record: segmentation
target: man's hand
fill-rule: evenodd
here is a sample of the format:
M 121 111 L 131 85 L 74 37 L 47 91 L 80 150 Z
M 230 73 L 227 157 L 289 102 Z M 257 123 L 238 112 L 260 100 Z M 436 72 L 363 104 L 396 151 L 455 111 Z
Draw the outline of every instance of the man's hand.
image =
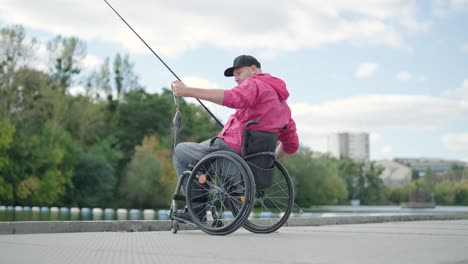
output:
M 185 96 L 187 91 L 187 86 L 181 81 L 177 80 L 173 82 L 172 82 L 171 86 L 172 90 L 176 96 Z
M 284 157 L 288 155 L 283 149 L 282 147 L 282 143 L 280 143 L 277 147 L 275 153 L 276 159 L 279 160 Z
M 182 81 L 177 80 L 173 82 L 172 81 L 171 86 L 172 90 L 176 96 L 185 97 L 191 97 L 209 101 L 217 104 L 222 105 L 224 97 L 224 90 L 220 89 L 213 89 L 199 88 L 189 87 L 185 85 Z

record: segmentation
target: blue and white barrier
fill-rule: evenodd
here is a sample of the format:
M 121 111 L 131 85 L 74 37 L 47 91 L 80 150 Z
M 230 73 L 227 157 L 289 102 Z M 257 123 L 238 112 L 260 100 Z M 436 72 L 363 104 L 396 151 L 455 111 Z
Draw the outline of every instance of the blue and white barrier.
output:
M 138 209 L 131 209 L 129 213 L 130 213 L 130 220 L 140 220 L 140 210 Z
M 155 218 L 155 211 L 151 209 L 145 209 L 143 212 L 143 219 L 146 220 L 154 220 Z
M 107 220 L 114 220 L 115 216 L 115 210 L 111 208 L 105 208 L 104 211 L 104 219 Z
M 127 220 L 127 213 L 128 213 L 127 209 L 124 209 L 121 208 L 117 209 L 117 220 Z
M 81 209 L 81 220 L 91 220 L 91 212 L 90 208 L 86 208 L 86 207 Z
M 162 210 L 158 210 L 158 220 L 168 220 L 169 218 L 169 212 L 168 210 L 164 210 L 160 209 Z
M 72 207 L 71 209 L 70 207 L 70 218 L 71 220 L 75 220 L 75 221 L 80 219 L 80 209 L 76 207 Z
M 92 216 L 93 220 L 102 220 L 103 214 L 103 210 L 100 208 L 93 208 L 92 211 Z

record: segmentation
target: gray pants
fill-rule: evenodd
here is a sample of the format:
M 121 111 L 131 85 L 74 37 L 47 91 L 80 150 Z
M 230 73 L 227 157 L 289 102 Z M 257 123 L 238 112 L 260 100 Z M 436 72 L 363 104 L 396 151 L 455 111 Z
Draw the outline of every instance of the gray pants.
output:
M 192 169 L 198 162 L 200 160 L 207 155 L 213 152 L 222 150 L 229 151 L 236 153 L 233 149 L 226 145 L 222 139 L 216 138 L 212 138 L 214 139 L 209 139 L 200 143 L 188 142 L 178 143 L 174 151 L 173 159 L 173 163 L 175 168 L 177 177 L 180 178 L 184 171 L 191 171 Z M 184 181 L 183 186 L 184 192 L 186 185 Z

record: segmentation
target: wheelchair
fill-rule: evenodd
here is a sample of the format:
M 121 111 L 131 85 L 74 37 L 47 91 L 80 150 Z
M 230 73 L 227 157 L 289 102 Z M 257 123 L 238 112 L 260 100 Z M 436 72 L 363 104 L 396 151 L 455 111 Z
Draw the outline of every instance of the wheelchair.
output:
M 252 233 L 273 233 L 283 226 L 290 216 L 294 203 L 294 188 L 290 175 L 286 169 L 275 157 L 275 151 L 277 143 L 277 133 L 248 130 L 248 125 L 260 123 L 254 120 L 247 123 L 244 132 L 241 155 L 228 151 L 215 151 L 202 158 L 195 166 L 180 177 L 175 190 L 169 212 L 172 232 L 177 233 L 180 222 L 194 226 L 211 235 L 227 235 L 243 227 Z M 185 201 L 185 209 L 177 209 L 177 201 Z M 179 217 L 184 211 L 189 214 L 190 219 Z M 186 189 L 184 194 L 180 193 L 184 182 L 186 182 Z

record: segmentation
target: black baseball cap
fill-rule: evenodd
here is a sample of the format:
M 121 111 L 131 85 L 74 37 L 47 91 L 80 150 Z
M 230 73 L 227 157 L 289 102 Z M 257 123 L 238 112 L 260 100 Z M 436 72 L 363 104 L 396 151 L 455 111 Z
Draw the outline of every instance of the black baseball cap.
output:
M 259 63 L 257 59 L 250 55 L 240 55 L 234 59 L 233 66 L 229 68 L 228 68 L 224 71 L 224 75 L 227 77 L 229 77 L 233 76 L 234 69 L 239 67 L 250 66 L 254 65 L 259 68 L 261 68 L 261 64 Z

